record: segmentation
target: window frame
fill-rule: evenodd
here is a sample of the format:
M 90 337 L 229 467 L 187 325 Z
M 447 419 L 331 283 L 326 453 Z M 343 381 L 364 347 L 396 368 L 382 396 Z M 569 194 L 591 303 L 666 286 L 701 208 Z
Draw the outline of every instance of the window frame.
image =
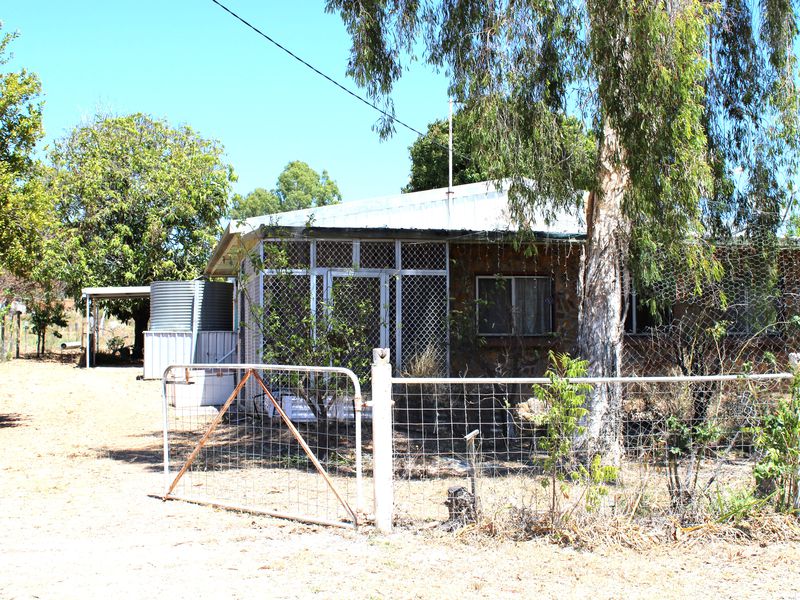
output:
M 657 327 L 670 325 L 674 320 L 674 311 L 675 304 L 666 305 L 660 309 L 662 319 L 662 323 L 656 326 L 644 324 L 640 325 L 638 316 L 639 304 L 638 293 L 633 285 L 627 295 L 627 299 L 623 298 L 623 302 L 628 302 L 627 313 L 623 321 L 623 336 L 641 337 L 650 336 Z M 630 328 L 628 324 L 630 321 Z
M 528 338 L 552 336 L 556 332 L 555 313 L 555 282 L 553 277 L 545 275 L 475 275 L 475 322 L 477 335 L 482 337 L 495 338 L 522 337 Z M 543 280 L 549 283 L 549 302 L 550 306 L 549 317 L 549 331 L 538 333 L 522 333 L 518 331 L 517 302 L 517 296 L 516 291 L 517 281 L 522 279 L 531 280 Z M 501 280 L 510 281 L 511 285 L 511 333 L 487 333 L 481 331 L 480 298 L 480 280 L 487 280 L 496 281 Z

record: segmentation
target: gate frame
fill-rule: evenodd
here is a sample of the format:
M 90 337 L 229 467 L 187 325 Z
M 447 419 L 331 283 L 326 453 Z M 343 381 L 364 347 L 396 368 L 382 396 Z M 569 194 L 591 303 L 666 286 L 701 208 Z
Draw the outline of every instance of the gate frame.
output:
M 172 494 L 175 486 L 188 469 L 196 456 L 222 419 L 226 411 L 238 396 L 248 379 L 254 376 L 293 435 L 341 504 L 353 518 L 352 526 L 358 529 L 359 521 L 358 515 L 364 515 L 362 441 L 362 415 L 364 404 L 358 377 L 349 369 L 341 367 L 322 367 L 298 365 L 280 365 L 249 363 L 217 364 L 199 363 L 169 365 L 162 375 L 162 413 L 163 421 L 164 493 L 161 497 L 163 501 L 172 500 L 180 500 L 198 504 L 202 504 L 318 524 L 342 527 L 348 527 L 347 523 L 272 511 L 258 510 L 240 506 L 176 496 Z M 356 485 L 356 510 L 352 509 L 333 484 L 322 466 L 314 455 L 301 435 L 272 394 L 257 371 L 268 371 L 314 373 L 333 373 L 343 375 L 349 378 L 354 387 L 355 453 Z M 170 478 L 169 443 L 169 404 L 167 396 L 167 377 L 172 371 L 186 369 L 187 378 L 189 370 L 217 370 L 246 371 L 185 462 L 182 468 L 174 478 Z

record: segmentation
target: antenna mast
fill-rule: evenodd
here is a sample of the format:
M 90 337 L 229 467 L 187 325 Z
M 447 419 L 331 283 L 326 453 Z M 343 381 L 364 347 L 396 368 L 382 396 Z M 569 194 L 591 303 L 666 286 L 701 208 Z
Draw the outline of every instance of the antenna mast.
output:
M 453 126 L 453 100 L 451 96 L 449 99 L 449 143 L 448 147 L 449 151 L 449 165 L 448 188 L 447 194 L 448 200 L 452 197 L 453 193 Z

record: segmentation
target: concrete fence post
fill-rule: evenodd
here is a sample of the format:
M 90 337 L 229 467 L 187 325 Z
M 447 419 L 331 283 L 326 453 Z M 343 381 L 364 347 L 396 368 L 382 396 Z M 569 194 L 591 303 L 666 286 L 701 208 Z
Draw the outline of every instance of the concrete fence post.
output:
M 375 526 L 378 530 L 384 533 L 390 532 L 392 528 L 393 512 L 393 466 L 392 421 L 391 365 L 389 349 L 378 348 L 373 350 L 372 377 L 372 398 L 373 464 L 374 494 Z

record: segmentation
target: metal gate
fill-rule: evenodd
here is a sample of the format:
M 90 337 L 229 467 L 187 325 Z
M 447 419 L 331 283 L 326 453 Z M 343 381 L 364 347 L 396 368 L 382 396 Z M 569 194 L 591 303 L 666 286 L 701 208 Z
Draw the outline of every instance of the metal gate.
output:
M 164 499 L 180 500 L 322 524 L 357 527 L 367 513 L 363 493 L 361 422 L 364 415 L 360 383 L 351 370 L 335 367 L 289 366 L 253 364 L 210 365 L 170 365 L 163 375 Z

